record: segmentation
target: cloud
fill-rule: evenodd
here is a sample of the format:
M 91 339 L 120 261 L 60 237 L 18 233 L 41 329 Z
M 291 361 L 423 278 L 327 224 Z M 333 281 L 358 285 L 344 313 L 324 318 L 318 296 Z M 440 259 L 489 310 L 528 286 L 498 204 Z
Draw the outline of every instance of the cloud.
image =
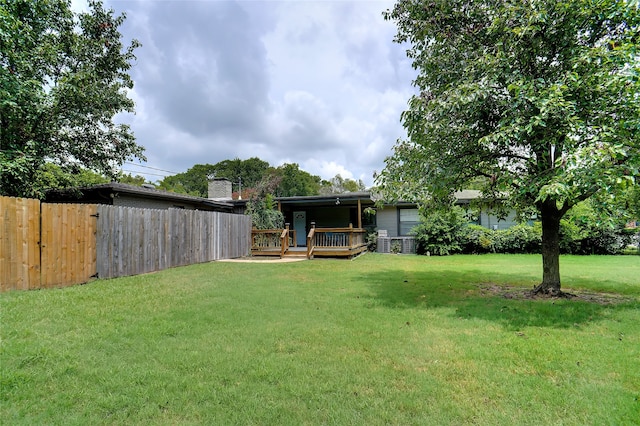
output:
M 411 83 L 413 73 L 401 47 L 391 42 L 395 31 L 393 24 L 382 19 L 381 12 L 393 4 L 388 1 L 266 1 L 112 1 L 107 5 L 128 15 L 123 30 L 125 40 L 139 39 L 143 46 L 136 51 L 137 61 L 131 72 L 135 85 L 132 95 L 136 102 L 138 114 L 127 118 L 140 144 L 146 147 L 148 165 L 166 170 L 183 171 L 196 164 L 211 163 L 238 157 L 243 159 L 256 156 L 274 165 L 294 161 L 307 171 L 328 180 L 337 173 L 372 183 L 372 171 L 380 169 L 395 140 L 405 134 L 398 119 L 412 92 Z

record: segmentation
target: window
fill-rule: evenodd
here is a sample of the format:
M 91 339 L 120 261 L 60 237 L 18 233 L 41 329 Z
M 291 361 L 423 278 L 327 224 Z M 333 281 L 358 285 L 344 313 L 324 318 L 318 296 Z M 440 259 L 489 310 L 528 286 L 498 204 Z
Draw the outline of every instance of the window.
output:
M 414 208 L 406 208 L 402 209 L 399 209 L 399 220 L 398 235 L 403 236 L 409 235 L 413 227 L 417 226 L 420 222 L 420 218 L 418 209 Z

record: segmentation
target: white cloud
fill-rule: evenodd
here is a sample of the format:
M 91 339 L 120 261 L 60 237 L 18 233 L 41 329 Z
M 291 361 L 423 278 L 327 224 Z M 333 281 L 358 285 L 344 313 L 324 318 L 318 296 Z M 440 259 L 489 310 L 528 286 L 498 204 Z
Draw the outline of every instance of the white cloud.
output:
M 395 30 L 393 23 L 382 20 L 381 11 L 394 5 L 392 1 L 239 1 L 113 1 L 106 6 L 128 13 L 123 32 L 126 41 L 136 37 L 144 45 L 135 52 L 138 59 L 131 73 L 136 85 L 132 95 L 137 103 L 138 115 L 128 118 L 140 144 L 146 147 L 148 165 L 168 170 L 183 171 L 196 164 L 213 163 L 236 157 L 244 159 L 256 156 L 276 166 L 286 162 L 297 162 L 302 169 L 327 179 L 339 174 L 346 178 L 362 179 L 371 186 L 373 170 L 380 170 L 396 139 L 405 134 L 398 120 L 412 91 L 410 84 L 414 74 L 401 46 L 392 43 Z

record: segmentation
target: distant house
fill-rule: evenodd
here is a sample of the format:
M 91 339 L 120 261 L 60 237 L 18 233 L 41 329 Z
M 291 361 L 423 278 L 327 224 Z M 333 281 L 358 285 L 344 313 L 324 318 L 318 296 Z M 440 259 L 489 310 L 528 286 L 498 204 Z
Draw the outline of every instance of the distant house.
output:
M 317 227 L 346 227 L 351 224 L 355 227 L 386 231 L 386 235 L 390 237 L 409 236 L 411 229 L 420 223 L 420 217 L 416 203 L 400 202 L 393 204 L 385 204 L 381 207 L 376 207 L 370 192 L 354 192 L 340 194 L 316 196 L 281 197 L 277 199 L 279 210 L 284 214 L 285 220 L 292 228 L 305 235 L 312 223 Z M 479 216 L 474 223 L 492 229 L 506 229 L 516 224 L 515 212 L 511 212 L 505 219 L 500 219 L 486 209 L 481 209 Z M 455 194 L 457 204 L 463 207 L 468 206 L 474 200 L 480 197 L 480 191 L 466 190 Z M 369 214 L 369 209 L 374 209 L 376 214 Z
M 392 204 L 387 203 L 380 207 L 369 192 L 348 192 L 339 194 L 308 196 L 276 197 L 277 207 L 283 214 L 285 221 L 295 238 L 292 245 L 305 248 L 311 228 L 315 228 L 317 232 L 332 233 L 349 233 L 348 228 L 371 232 L 377 231 L 379 235 L 379 242 L 387 238 L 386 243 L 378 246 L 390 248 L 391 242 L 398 240 L 403 242 L 403 252 L 413 252 L 415 247 L 411 230 L 421 222 L 417 203 L 401 202 Z M 231 183 L 223 178 L 209 179 L 209 200 L 226 200 L 234 205 L 237 212 L 243 212 L 246 208 L 247 199 L 232 199 Z M 492 229 L 506 229 L 516 224 L 515 212 L 511 212 L 506 218 L 500 219 L 487 209 L 481 209 L 474 223 Z M 470 206 L 471 202 L 481 196 L 480 190 L 465 190 L 455 194 L 457 204 L 463 207 Z
M 316 196 L 281 197 L 276 199 L 278 206 L 290 228 L 296 230 L 297 244 L 301 246 L 305 244 L 305 238 L 311 226 L 319 228 L 328 228 L 347 227 L 351 225 L 355 228 L 365 228 L 371 231 L 378 231 L 387 237 L 410 237 L 412 228 L 421 223 L 417 203 L 400 202 L 393 204 L 385 204 L 381 207 L 377 207 L 370 192 L 352 192 L 350 193 Z M 491 229 L 506 229 L 516 224 L 515 212 L 511 212 L 506 219 L 500 219 L 486 209 L 482 209 L 475 223 Z M 480 191 L 466 190 L 455 194 L 458 205 L 467 206 L 481 195 Z
M 418 209 L 416 203 L 399 202 L 392 205 L 387 205 L 377 211 L 377 229 L 384 230 L 389 237 L 396 237 L 409 236 L 411 229 L 420 223 L 420 219 Z M 510 212 L 508 216 L 504 219 L 500 219 L 488 209 L 480 209 L 479 215 L 474 223 L 490 229 L 506 229 L 517 224 L 515 212 Z M 454 194 L 456 200 L 456 204 L 464 208 L 469 206 L 472 201 L 477 199 L 481 196 L 481 192 L 476 190 L 464 190 Z
M 76 203 L 105 204 L 109 205 L 142 208 L 165 209 L 173 208 L 182 209 L 236 213 L 241 212 L 242 208 L 237 207 L 228 199 L 219 198 L 215 200 L 170 192 L 148 187 L 142 187 L 119 183 L 108 183 L 86 187 L 50 190 L 46 193 L 45 202 L 56 203 Z

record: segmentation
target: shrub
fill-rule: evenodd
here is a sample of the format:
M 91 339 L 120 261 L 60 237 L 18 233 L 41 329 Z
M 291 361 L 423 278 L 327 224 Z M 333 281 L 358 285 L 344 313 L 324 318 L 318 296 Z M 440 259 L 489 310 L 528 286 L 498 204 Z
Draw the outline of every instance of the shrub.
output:
M 462 247 L 461 243 L 464 237 L 464 229 L 467 225 L 467 220 L 462 209 L 459 207 L 455 206 L 447 211 L 433 211 L 422 217 L 421 223 L 412 230 L 416 240 L 416 252 L 420 254 L 447 255 L 462 252 Z
M 541 226 L 533 226 L 526 224 L 519 224 L 504 230 L 499 230 L 495 231 L 499 238 L 501 244 L 499 248 L 499 253 L 533 253 L 540 252 L 542 235 Z
M 505 230 L 494 230 L 483 227 L 479 225 L 469 225 L 464 229 L 463 250 L 464 253 L 477 254 L 493 252 L 502 253 L 535 253 L 540 251 L 541 243 L 541 225 L 538 223 L 532 226 L 525 224 L 519 224 Z
M 608 226 L 595 226 L 590 229 L 586 237 L 580 241 L 580 252 L 577 254 L 621 254 L 631 240 L 631 235 L 625 232 L 623 228 L 610 229 Z
M 462 248 L 462 252 L 468 254 L 479 254 L 495 252 L 494 239 L 494 233 L 496 232 L 479 225 L 472 224 L 465 227 L 463 231 Z
M 245 214 L 252 216 L 252 224 L 255 229 L 280 229 L 284 228 L 284 217 L 282 213 L 276 209 L 276 203 L 274 197 L 267 193 L 267 196 L 262 199 L 257 199 L 249 200 Z
M 376 252 L 377 248 L 377 242 L 378 236 L 377 232 L 369 232 L 367 235 L 366 240 L 367 246 L 367 250 L 371 252 Z
M 417 245 L 416 249 L 418 254 L 448 255 L 461 252 L 469 254 L 498 253 L 541 253 L 542 230 L 541 225 L 538 221 L 534 225 L 520 224 L 504 230 L 493 230 L 477 225 L 468 224 L 461 208 L 456 207 L 446 212 L 433 212 L 422 218 L 422 223 L 413 230 Z M 625 229 L 619 224 L 616 228 L 614 219 L 599 220 L 589 205 L 580 205 L 560 222 L 560 252 L 564 254 L 622 254 L 631 245 L 640 243 L 640 236 L 636 230 Z

